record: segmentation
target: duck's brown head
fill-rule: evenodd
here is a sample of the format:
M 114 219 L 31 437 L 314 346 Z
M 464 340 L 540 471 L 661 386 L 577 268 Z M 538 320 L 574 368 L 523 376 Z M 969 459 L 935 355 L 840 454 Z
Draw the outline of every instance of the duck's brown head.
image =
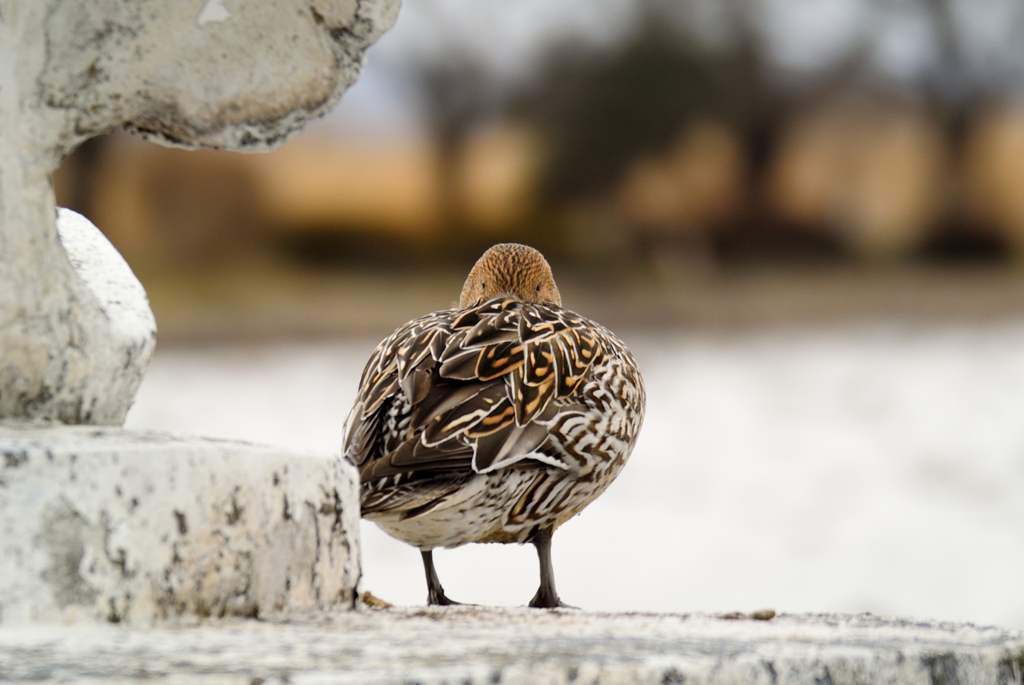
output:
M 461 294 L 460 307 L 464 309 L 499 295 L 512 295 L 524 302 L 561 305 L 561 297 L 547 262 L 540 252 L 530 247 L 514 243 L 502 243 L 489 248 L 477 262 L 469 273 Z

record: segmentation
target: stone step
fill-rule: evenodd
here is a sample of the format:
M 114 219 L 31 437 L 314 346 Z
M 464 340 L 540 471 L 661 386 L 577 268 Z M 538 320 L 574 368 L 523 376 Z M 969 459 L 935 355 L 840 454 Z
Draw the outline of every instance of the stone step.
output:
M 779 615 L 769 621 L 706 615 L 599 614 L 568 610 L 500 609 L 476 607 L 400 608 L 333 613 L 318 620 L 285 624 L 251 620 L 211 621 L 199 627 L 128 630 L 118 626 L 0 628 L 0 681 L 133 682 L 216 684 L 411 683 L 594 683 L 828 685 L 868 683 L 939 685 L 1021 684 L 1024 667 L 1024 635 L 997 628 L 860 615 Z
M 0 627 L 38 623 L 93 621 L 147 625 L 166 620 L 190 622 L 209 616 L 286 617 L 353 606 L 360 574 L 358 476 L 354 467 L 335 456 L 291 453 L 286 449 L 242 443 L 84 426 L 41 426 L 0 424 Z

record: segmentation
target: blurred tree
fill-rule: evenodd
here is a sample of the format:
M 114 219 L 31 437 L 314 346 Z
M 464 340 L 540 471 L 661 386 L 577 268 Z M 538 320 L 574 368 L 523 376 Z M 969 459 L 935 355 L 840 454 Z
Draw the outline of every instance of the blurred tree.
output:
M 416 68 L 419 82 L 424 92 L 428 121 L 438 148 L 438 178 L 440 194 L 440 221 L 442 228 L 442 239 L 439 248 L 450 257 L 475 254 L 479 249 L 467 231 L 458 196 L 458 161 L 461 147 L 470 131 L 494 111 L 498 95 L 491 86 L 486 72 L 469 52 L 454 47 L 443 59 L 423 63 Z
M 546 139 L 548 158 L 540 183 L 541 202 L 550 209 L 568 209 L 561 222 L 573 251 L 590 250 L 589 256 L 619 261 L 640 249 L 655 259 L 665 248 L 695 254 L 708 251 L 711 234 L 727 225 L 744 226 L 752 221 L 750 202 L 758 199 L 743 189 L 769 158 L 788 103 L 771 84 L 757 38 L 737 3 L 727 3 L 730 39 L 716 46 L 699 39 L 678 3 L 645 0 L 638 3 L 640 18 L 626 40 L 610 45 L 588 47 L 576 42 L 558 46 L 547 54 L 540 76 L 514 100 L 512 115 L 538 128 Z M 689 206 L 705 190 L 689 186 L 707 184 L 708 166 L 688 172 L 678 164 L 683 144 L 691 134 L 704 129 L 721 131 L 720 137 L 739 141 L 736 158 L 715 188 L 736 190 L 699 201 L 729 207 Z M 623 213 L 612 201 L 626 197 L 644 204 L 661 197 L 660 212 L 653 206 Z M 664 167 L 662 174 L 638 173 Z
M 618 181 L 627 165 L 639 156 L 666 151 L 686 124 L 705 118 L 739 124 L 748 110 L 744 95 L 750 80 L 742 66 L 730 55 L 703 50 L 664 26 L 653 11 L 629 41 L 609 52 L 599 52 L 576 45 L 564 45 L 551 52 L 542 76 L 518 100 L 515 113 L 541 129 L 549 145 L 549 160 L 542 184 L 542 199 L 554 205 L 604 194 Z

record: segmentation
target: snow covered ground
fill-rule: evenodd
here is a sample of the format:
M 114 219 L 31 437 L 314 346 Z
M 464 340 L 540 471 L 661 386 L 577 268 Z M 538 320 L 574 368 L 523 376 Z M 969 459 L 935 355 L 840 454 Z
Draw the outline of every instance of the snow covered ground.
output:
M 554 536 L 554 563 L 563 600 L 590 610 L 725 611 L 860 611 L 968 621 L 1024 629 L 1024 321 L 969 326 L 886 324 L 744 332 L 623 333 L 645 373 L 649 397 L 646 425 L 629 465 L 608 492 Z M 376 340 L 281 346 L 159 349 L 128 418 L 127 427 L 244 439 L 335 452 L 362 365 Z M 436 552 L 439 574 L 449 595 L 467 603 L 525 605 L 537 587 L 537 565 L 532 547 L 486 545 Z M 363 522 L 364 588 L 396 604 L 422 604 L 426 593 L 418 552 Z

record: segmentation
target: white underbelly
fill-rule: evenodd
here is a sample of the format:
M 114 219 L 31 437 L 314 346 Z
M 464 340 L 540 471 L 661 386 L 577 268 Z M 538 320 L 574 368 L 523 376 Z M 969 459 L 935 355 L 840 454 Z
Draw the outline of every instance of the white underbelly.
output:
M 366 516 L 391 536 L 424 550 L 440 547 L 455 547 L 474 542 L 526 542 L 531 532 L 539 528 L 555 528 L 577 514 L 605 490 L 623 465 L 619 462 L 598 465 L 594 478 L 580 481 L 562 469 L 503 469 L 493 473 L 477 475 L 448 500 L 428 512 L 404 520 L 399 512 L 372 514 Z M 523 509 L 521 502 L 538 478 L 545 478 L 544 482 L 533 489 L 525 499 L 531 504 Z

